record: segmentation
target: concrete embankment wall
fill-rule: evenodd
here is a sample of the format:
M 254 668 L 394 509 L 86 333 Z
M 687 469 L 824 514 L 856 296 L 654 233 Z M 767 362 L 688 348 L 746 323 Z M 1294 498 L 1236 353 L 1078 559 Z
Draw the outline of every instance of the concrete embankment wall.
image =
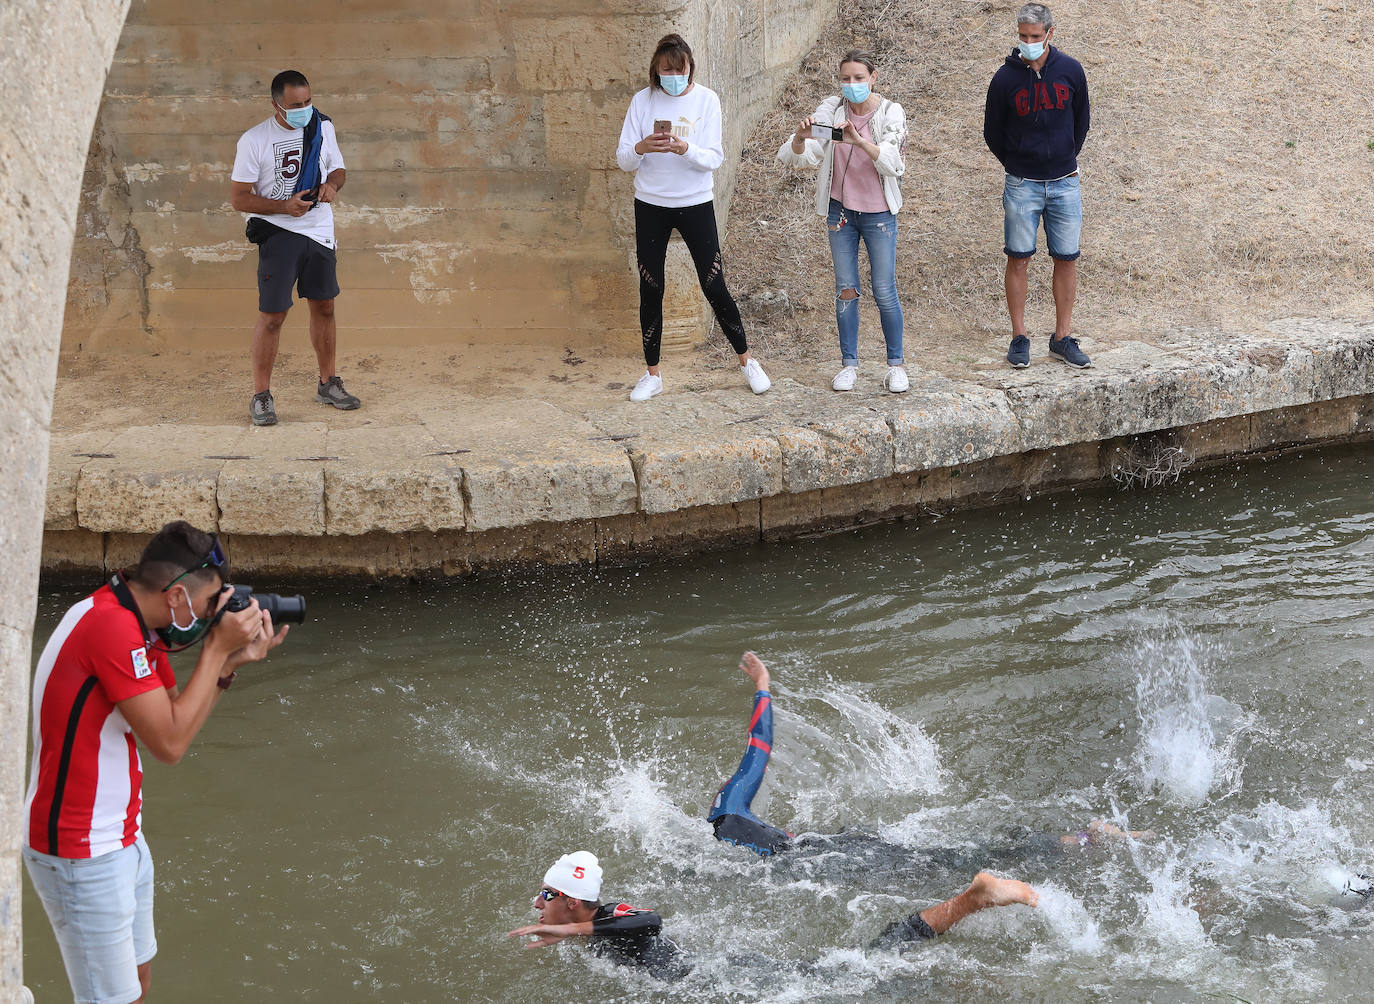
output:
M 82 165 L 105 77 L 127 8 L 127 0 L 72 0 L 56 4 L 42 0 L 7 0 L 0 4 L 0 234 L 0 418 L 0 616 L 0 1000 L 17 1000 L 22 982 L 20 849 L 31 652 L 44 508 L 44 491 L 63 299 L 72 247 Z
M 1080 373 L 1043 365 L 1028 371 L 994 370 L 960 381 L 921 375 L 908 394 L 833 393 L 822 384 L 783 378 L 762 398 L 737 390 L 668 393 L 647 405 L 595 400 L 579 411 L 540 400 L 494 401 L 477 423 L 437 413 L 394 427 L 332 428 L 320 422 L 259 429 L 220 427 L 133 428 L 55 436 L 50 464 L 44 561 L 49 570 L 108 569 L 129 565 L 149 535 L 168 519 L 184 518 L 225 535 L 238 569 L 246 573 L 458 574 L 522 564 L 610 561 L 795 535 L 962 506 L 993 503 L 1105 480 L 1114 473 L 1370 437 L 1374 432 L 1374 324 L 1292 321 L 1246 339 L 1190 333 L 1114 345 Z
M 340 253 L 340 322 L 347 349 L 516 341 L 584 344 L 612 339 L 638 343 L 637 287 L 633 265 L 632 179 L 615 165 L 614 148 L 631 94 L 646 83 L 648 58 L 661 34 L 678 29 L 695 46 L 701 79 L 722 94 L 727 161 L 716 177 L 718 206 L 726 208 L 742 142 L 816 37 L 833 4 L 818 0 L 302 0 L 283 10 L 244 0 L 134 0 L 111 67 L 85 167 L 62 349 L 152 351 L 210 345 L 245 345 L 256 314 L 255 253 L 227 199 L 236 141 L 241 132 L 271 115 L 269 81 L 279 69 L 298 68 L 311 79 L 317 104 L 335 121 L 350 175 L 336 212 Z M 685 254 L 674 246 L 666 347 L 684 347 L 704 336 L 706 314 Z

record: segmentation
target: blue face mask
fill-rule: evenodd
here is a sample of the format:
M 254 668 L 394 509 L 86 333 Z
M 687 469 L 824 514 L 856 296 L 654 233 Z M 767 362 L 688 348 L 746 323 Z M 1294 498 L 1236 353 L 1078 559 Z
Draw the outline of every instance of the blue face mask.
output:
M 1045 48 L 1045 42 L 1030 43 L 1018 42 L 1018 48 L 1023 58 L 1028 62 L 1034 62 L 1040 58 L 1044 54 Z
M 846 83 L 842 85 L 843 96 L 849 101 L 855 104 L 861 104 L 867 100 L 871 91 L 869 82 L 865 81 L 854 83 Z
M 313 105 L 301 108 L 285 109 L 278 106 L 289 127 L 300 129 L 309 124 L 314 113 Z
M 689 76 L 685 74 L 660 74 L 659 77 L 663 90 L 672 96 L 680 96 L 689 87 Z

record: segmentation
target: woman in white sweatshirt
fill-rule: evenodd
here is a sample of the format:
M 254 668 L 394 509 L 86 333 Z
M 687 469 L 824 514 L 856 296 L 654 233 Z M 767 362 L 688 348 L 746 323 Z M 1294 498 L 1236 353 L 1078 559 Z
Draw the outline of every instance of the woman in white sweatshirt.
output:
M 765 392 L 772 385 L 759 363 L 750 356 L 740 312 L 726 285 L 713 204 L 713 171 L 723 163 L 720 102 L 715 92 L 694 81 L 695 63 L 689 45 L 676 33 L 660 39 L 650 64 L 650 86 L 636 93 L 626 114 L 617 150 L 619 168 L 635 174 L 636 245 L 640 287 L 640 320 L 647 370 L 630 394 L 631 401 L 646 401 L 663 390 L 659 368 L 667 243 L 673 229 L 678 230 L 691 253 L 704 294 L 737 356 L 745 379 L 756 395 Z
M 789 166 L 819 168 L 816 195 L 816 213 L 826 219 L 836 279 L 836 314 L 843 367 L 831 382 L 835 391 L 849 391 L 854 387 L 858 366 L 859 290 L 858 248 L 861 237 L 866 247 L 870 266 L 870 285 L 879 313 L 886 346 L 888 368 L 882 385 L 893 394 L 908 391 L 909 381 L 903 365 L 903 316 L 895 282 L 897 226 L 896 214 L 902 204 L 898 183 L 905 169 L 906 119 L 902 105 L 873 92 L 874 58 L 861 50 L 851 50 L 842 57 L 839 69 L 843 95 L 828 97 L 779 148 L 778 159 Z

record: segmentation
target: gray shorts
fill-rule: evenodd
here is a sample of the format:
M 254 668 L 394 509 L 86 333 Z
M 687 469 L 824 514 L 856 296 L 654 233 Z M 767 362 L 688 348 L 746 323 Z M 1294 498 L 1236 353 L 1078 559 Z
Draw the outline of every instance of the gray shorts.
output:
M 258 274 L 259 310 L 264 313 L 285 313 L 293 304 L 291 289 L 294 284 L 301 298 L 312 300 L 331 300 L 339 294 L 336 251 L 304 235 L 280 229 L 258 246 L 259 254 Z
M 22 852 L 27 871 L 52 925 L 76 1001 L 88 1004 L 126 1004 L 142 995 L 136 967 L 152 959 L 157 950 L 153 918 L 154 866 L 146 843 L 141 834 L 133 845 L 89 859 L 58 858 L 24 847 Z

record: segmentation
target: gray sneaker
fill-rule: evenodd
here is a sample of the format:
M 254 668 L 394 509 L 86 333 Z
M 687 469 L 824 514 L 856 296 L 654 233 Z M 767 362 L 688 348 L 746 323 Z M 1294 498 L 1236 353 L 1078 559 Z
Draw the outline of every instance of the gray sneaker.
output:
M 329 404 L 341 410 L 354 410 L 360 407 L 360 400 L 346 391 L 340 378 L 336 375 L 330 378 L 328 382 L 319 384 L 317 391 L 317 402 Z
M 277 424 L 278 419 L 275 411 L 273 398 L 270 390 L 253 394 L 250 404 L 250 416 L 253 426 L 268 426 Z

